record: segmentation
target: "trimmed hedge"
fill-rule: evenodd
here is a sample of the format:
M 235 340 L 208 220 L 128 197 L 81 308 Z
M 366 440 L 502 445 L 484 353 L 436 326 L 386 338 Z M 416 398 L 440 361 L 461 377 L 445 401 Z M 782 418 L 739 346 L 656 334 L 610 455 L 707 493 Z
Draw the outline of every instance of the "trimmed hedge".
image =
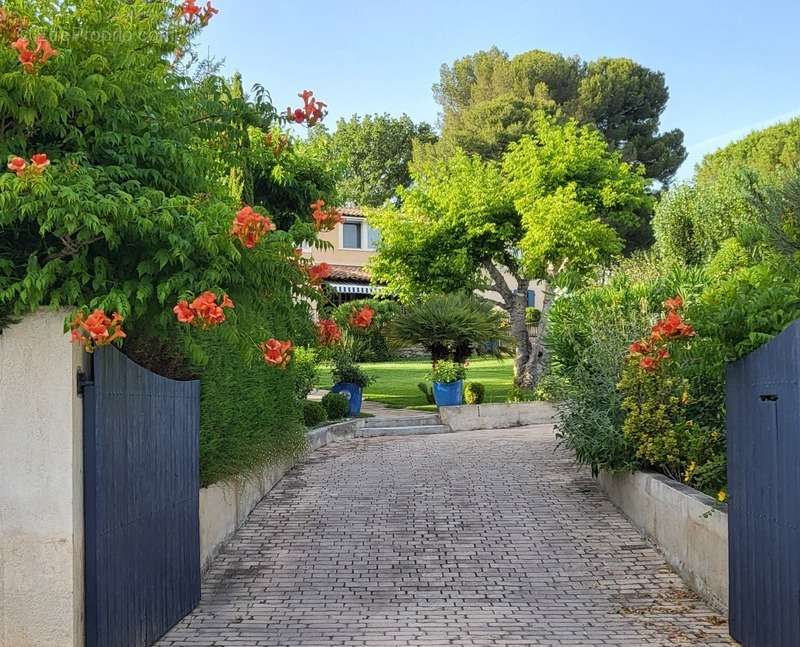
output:
M 205 486 L 221 481 L 239 478 L 278 460 L 298 456 L 305 448 L 305 430 L 301 405 L 295 393 L 294 365 L 285 370 L 270 367 L 230 341 L 219 331 L 204 331 L 200 343 L 209 360 L 202 370 L 200 451 L 201 484 Z
M 327 420 L 328 416 L 325 407 L 319 401 L 307 400 L 303 400 L 303 417 L 306 427 L 312 428 Z
M 322 399 L 322 405 L 325 409 L 329 420 L 337 420 L 348 416 L 350 407 L 348 398 L 343 393 L 327 393 Z

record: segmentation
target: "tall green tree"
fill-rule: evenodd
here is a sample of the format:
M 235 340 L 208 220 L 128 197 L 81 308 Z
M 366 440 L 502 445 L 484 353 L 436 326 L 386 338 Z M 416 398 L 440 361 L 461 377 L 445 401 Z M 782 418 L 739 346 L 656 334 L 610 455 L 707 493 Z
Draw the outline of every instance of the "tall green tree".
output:
M 547 354 L 541 343 L 554 288 L 568 280 L 573 283 L 590 275 L 597 268 L 607 264 L 622 250 L 624 237 L 637 228 L 641 211 L 648 203 L 645 177 L 610 150 L 597 130 L 571 121 L 563 124 L 542 115 L 536 118 L 535 136 L 528 136 L 510 146 L 500 162 L 487 161 L 459 150 L 444 161 L 430 160 L 412 166 L 413 185 L 402 193 L 402 207 L 387 207 L 370 213 L 370 221 L 381 231 L 382 240 L 371 266 L 374 275 L 407 302 L 437 292 L 488 289 L 498 293 L 508 316 L 516 347 L 515 373 L 518 384 L 531 388 L 539 380 Z M 542 281 L 547 288 L 539 328 L 531 335 L 525 321 L 527 292 L 533 281 Z
M 796 173 L 800 160 L 800 118 L 756 131 L 706 156 L 697 167 L 692 182 L 674 187 L 660 196 L 653 221 L 657 249 L 662 259 L 686 265 L 707 265 L 723 247 L 729 252 L 737 238 L 750 238 L 764 223 L 765 206 L 758 203 L 763 194 L 773 192 Z
M 430 125 L 424 122 L 416 124 L 405 114 L 399 117 L 375 114 L 363 116 L 354 115 L 348 120 L 340 119 L 333 134 L 320 134 L 319 139 L 329 158 L 339 171 L 338 192 L 340 200 L 362 206 L 378 206 L 397 196 L 397 187 L 407 187 L 411 181 L 408 166 L 412 156 L 412 144 L 416 141 L 427 143 L 435 142 L 438 138 Z
M 773 175 L 778 172 L 796 167 L 800 162 L 800 117 L 795 119 L 753 132 L 745 137 L 705 156 L 702 162 L 697 166 L 695 176 L 698 184 L 707 184 L 715 182 L 718 177 L 725 174 L 729 169 L 746 170 L 765 176 Z
M 434 96 L 442 107 L 443 146 L 457 146 L 488 159 L 499 159 L 510 143 L 534 132 L 536 111 L 544 110 L 561 119 L 573 118 L 582 123 L 595 125 L 612 149 L 618 150 L 625 161 L 644 165 L 646 177 L 668 184 L 686 156 L 681 130 L 659 133 L 660 118 L 669 96 L 663 75 L 626 58 L 603 58 L 590 62 L 536 49 L 512 57 L 495 47 L 462 58 L 441 67 L 440 80 L 434 87 Z

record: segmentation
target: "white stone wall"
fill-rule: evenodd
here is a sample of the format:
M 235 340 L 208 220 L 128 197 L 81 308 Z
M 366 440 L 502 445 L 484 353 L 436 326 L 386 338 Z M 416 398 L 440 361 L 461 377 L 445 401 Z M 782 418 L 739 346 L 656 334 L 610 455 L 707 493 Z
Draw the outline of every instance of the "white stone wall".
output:
M 76 393 L 76 373 L 82 359 L 82 351 L 70 343 L 63 331 L 64 312 L 40 311 L 0 333 L 0 647 L 78 647 L 83 645 L 83 517 L 82 460 L 82 404 Z

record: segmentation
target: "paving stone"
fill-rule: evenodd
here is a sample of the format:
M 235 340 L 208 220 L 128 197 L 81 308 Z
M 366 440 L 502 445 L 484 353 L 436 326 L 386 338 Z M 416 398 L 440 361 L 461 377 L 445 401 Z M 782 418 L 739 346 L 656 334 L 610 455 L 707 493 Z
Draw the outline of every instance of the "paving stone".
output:
M 730 645 L 725 620 L 688 591 L 680 579 L 585 474 L 576 470 L 568 454 L 557 449 L 551 426 L 424 436 L 359 439 L 332 444 L 316 452 L 289 473 L 258 506 L 215 561 L 205 580 L 201 605 L 156 644 L 160 647 L 256 647 L 501 646 L 660 647 Z

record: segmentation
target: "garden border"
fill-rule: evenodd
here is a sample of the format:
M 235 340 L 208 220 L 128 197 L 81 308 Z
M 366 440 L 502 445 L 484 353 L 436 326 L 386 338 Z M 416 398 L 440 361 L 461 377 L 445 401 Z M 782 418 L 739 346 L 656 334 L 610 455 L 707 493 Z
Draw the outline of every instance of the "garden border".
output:
M 728 517 L 726 509 L 711 497 L 683 484 L 656 473 L 640 471 L 626 474 L 613 474 L 602 471 L 597 481 L 609 498 L 638 529 L 657 544 L 667 561 L 691 588 L 719 610 L 728 611 Z

